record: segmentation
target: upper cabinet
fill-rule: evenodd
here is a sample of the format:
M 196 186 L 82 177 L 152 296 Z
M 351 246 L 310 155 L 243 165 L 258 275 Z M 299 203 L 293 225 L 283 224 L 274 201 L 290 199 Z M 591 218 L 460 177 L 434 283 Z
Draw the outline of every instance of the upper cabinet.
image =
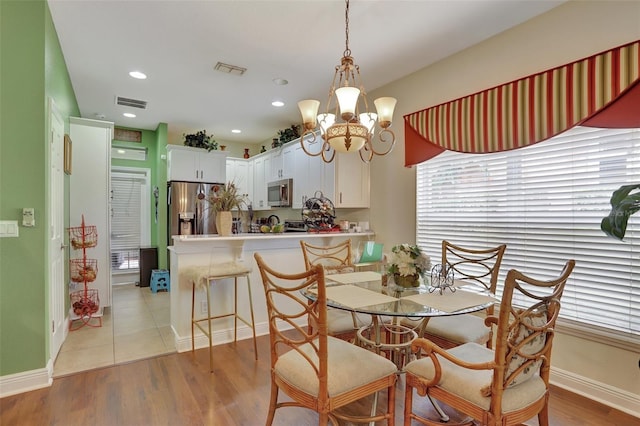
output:
M 334 188 L 334 169 L 332 163 L 325 163 L 319 156 L 313 157 L 306 154 L 298 141 L 293 146 L 294 150 L 293 195 L 292 208 L 302 208 L 307 199 L 315 196 L 318 191 L 322 192 L 323 196 L 333 200 Z
M 253 180 L 254 184 L 253 187 L 252 206 L 254 210 L 269 210 L 267 195 L 267 184 L 270 179 L 269 177 L 271 168 L 271 156 L 267 154 L 268 155 L 261 155 L 253 159 L 252 158 L 253 166 Z
M 269 182 L 277 181 L 278 180 L 292 178 L 294 173 L 294 150 L 295 144 L 288 144 L 278 149 L 274 150 L 269 153 L 271 163 L 269 173 L 267 177 Z
M 337 154 L 332 163 L 325 163 L 320 156 L 309 156 L 303 150 L 298 139 L 287 144 L 281 148 L 257 155 L 248 160 L 232 158 L 227 159 L 227 180 L 234 180 L 243 193 L 247 193 L 254 210 L 270 210 L 267 199 L 267 184 L 274 181 L 291 178 L 293 182 L 293 190 L 292 209 L 301 209 L 308 198 L 315 197 L 319 191 L 323 196 L 332 200 L 336 208 L 366 208 L 370 207 L 369 165 L 363 162 L 358 153 L 346 154 Z
M 236 186 L 239 193 L 245 195 L 250 200 L 253 198 L 253 180 L 252 167 L 250 171 L 250 160 L 238 158 L 226 158 L 226 174 L 227 182 L 233 182 Z
M 333 195 L 333 200 L 335 208 L 368 208 L 370 205 L 370 166 L 362 161 L 358 153 L 351 153 L 349 154 L 337 154 L 333 162 L 335 169 L 335 191 Z
M 182 181 L 216 183 L 226 183 L 226 153 L 217 151 L 208 152 L 199 148 L 186 147 L 178 145 L 167 145 L 167 175 L 169 181 Z

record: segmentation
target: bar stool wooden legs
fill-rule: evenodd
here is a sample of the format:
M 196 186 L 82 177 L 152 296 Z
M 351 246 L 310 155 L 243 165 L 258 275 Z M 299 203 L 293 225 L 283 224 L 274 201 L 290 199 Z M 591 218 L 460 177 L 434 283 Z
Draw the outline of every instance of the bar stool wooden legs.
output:
M 251 270 L 237 263 L 208 267 L 198 279 L 192 279 L 191 333 L 192 343 L 192 353 L 195 349 L 195 327 L 197 327 L 207 336 L 209 344 L 210 371 L 213 371 L 213 353 L 212 348 L 213 344 L 212 325 L 212 321 L 219 319 L 230 317 L 234 317 L 234 342 L 237 342 L 237 329 L 239 320 L 252 329 L 254 347 L 255 359 L 258 359 L 254 312 L 253 308 L 250 278 L 250 274 Z M 210 291 L 211 284 L 217 281 L 234 278 L 234 312 L 216 315 L 212 315 Z M 238 277 L 244 277 L 247 283 L 251 320 L 250 322 L 238 314 Z M 196 319 L 195 310 L 195 299 L 196 287 L 199 283 L 204 284 L 206 293 L 207 303 L 207 312 L 204 318 Z M 206 328 L 200 323 L 207 322 Z

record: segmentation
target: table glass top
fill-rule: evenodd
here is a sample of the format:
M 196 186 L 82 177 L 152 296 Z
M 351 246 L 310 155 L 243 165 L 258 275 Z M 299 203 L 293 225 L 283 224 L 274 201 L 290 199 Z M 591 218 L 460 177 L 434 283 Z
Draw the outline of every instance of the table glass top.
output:
M 455 292 L 445 288 L 441 295 L 439 290 L 431 288 L 426 284 L 421 282 L 420 287 L 400 288 L 391 282 L 383 287 L 381 274 L 374 272 L 357 272 L 325 276 L 327 299 L 327 305 L 331 307 L 355 312 L 376 315 L 411 317 L 417 318 L 465 314 L 482 310 L 492 305 L 496 300 L 494 296 L 485 289 L 478 286 L 459 281 L 454 283 Z M 301 292 L 308 299 L 315 300 L 316 296 L 315 287 L 311 287 Z

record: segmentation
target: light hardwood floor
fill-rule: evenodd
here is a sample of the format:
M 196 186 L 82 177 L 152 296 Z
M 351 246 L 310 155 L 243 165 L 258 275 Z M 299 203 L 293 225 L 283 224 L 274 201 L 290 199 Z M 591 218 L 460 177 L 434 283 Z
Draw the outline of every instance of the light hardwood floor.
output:
M 55 379 L 51 387 L 0 399 L 0 425 L 5 426 L 60 425 L 130 426 L 163 425 L 179 426 L 216 425 L 263 425 L 269 402 L 269 357 L 268 336 L 260 336 L 258 340 L 259 361 L 254 361 L 252 339 L 214 347 L 215 371 L 209 374 L 208 349 L 166 355 L 70 375 Z M 550 423 L 554 426 L 640 426 L 640 419 L 633 417 L 564 390 L 553 388 L 550 405 Z M 297 408 L 281 408 L 276 414 L 274 425 L 317 425 L 317 414 Z M 402 424 L 403 410 L 404 381 L 401 375 L 398 384 L 396 406 L 396 424 Z M 371 399 L 348 406 L 349 411 L 368 412 Z M 425 398 L 415 398 L 423 411 L 431 410 Z M 380 393 L 380 408 L 386 404 L 386 393 Z M 532 426 L 537 425 L 537 420 L 533 419 L 525 423 Z
M 68 374 L 145 358 L 175 352 L 174 338 L 170 328 L 170 294 L 164 291 L 152 293 L 149 287 L 138 287 L 132 283 L 114 286 L 112 292 L 112 308 L 106 308 L 101 327 L 84 326 L 74 331 L 70 331 L 54 363 L 54 377 L 60 377 Z M 98 319 L 91 319 L 90 324 L 98 325 Z M 77 322 L 72 325 L 76 327 L 82 323 Z

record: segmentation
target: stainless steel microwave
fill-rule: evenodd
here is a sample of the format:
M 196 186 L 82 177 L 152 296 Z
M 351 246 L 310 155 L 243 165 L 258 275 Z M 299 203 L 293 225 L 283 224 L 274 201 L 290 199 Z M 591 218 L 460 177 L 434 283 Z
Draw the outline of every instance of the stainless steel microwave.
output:
M 268 206 L 275 207 L 292 207 L 293 186 L 292 179 L 285 179 L 268 183 L 267 188 L 267 194 Z

